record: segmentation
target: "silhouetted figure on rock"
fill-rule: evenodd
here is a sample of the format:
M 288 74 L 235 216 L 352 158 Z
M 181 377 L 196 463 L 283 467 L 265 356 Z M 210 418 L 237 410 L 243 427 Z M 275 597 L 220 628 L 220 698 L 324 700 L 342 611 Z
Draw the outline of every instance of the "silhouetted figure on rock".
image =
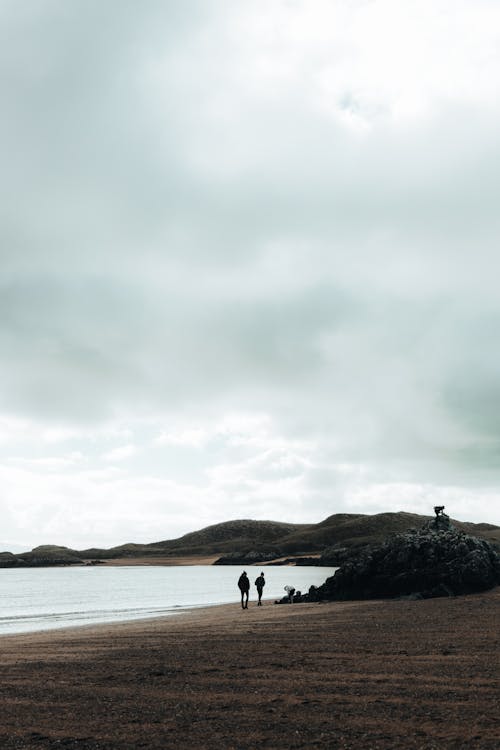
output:
M 247 573 L 244 571 L 241 575 L 238 581 L 238 587 L 241 593 L 241 605 L 243 609 L 248 609 L 248 600 L 249 596 L 250 582 L 248 578 Z
M 434 506 L 434 510 L 435 514 L 434 524 L 436 529 L 448 528 L 450 524 L 449 523 L 449 518 L 444 512 L 445 506 Z

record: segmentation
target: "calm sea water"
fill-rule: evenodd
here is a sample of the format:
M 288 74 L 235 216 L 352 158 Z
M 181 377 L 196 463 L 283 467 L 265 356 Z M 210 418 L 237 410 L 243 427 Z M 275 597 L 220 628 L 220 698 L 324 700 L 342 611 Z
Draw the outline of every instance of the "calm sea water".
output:
M 242 571 L 242 566 L 108 566 L 88 566 L 71 568 L 0 569 L 0 634 L 28 632 L 71 626 L 133 620 L 174 614 L 187 609 L 240 601 L 237 580 Z M 272 566 L 263 568 L 266 580 L 263 599 L 277 599 L 285 595 L 284 586 L 291 585 L 305 593 L 311 585 L 320 585 L 335 572 L 335 568 L 317 567 L 291 567 Z M 256 600 L 255 579 L 260 572 L 258 567 L 247 568 L 251 583 L 250 602 Z

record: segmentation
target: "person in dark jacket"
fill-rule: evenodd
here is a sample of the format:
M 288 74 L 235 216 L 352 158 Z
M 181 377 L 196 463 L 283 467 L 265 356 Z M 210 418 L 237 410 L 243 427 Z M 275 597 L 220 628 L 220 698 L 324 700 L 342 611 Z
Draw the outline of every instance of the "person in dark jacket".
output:
M 258 606 L 262 606 L 261 598 L 262 598 L 263 589 L 265 585 L 265 581 L 264 574 L 265 573 L 261 572 L 260 577 L 259 575 L 255 581 L 255 585 L 257 589 L 258 597 Z
M 241 593 L 241 605 L 243 609 L 248 608 L 248 600 L 249 596 L 250 582 L 248 578 L 247 574 L 244 570 L 238 581 L 238 587 Z

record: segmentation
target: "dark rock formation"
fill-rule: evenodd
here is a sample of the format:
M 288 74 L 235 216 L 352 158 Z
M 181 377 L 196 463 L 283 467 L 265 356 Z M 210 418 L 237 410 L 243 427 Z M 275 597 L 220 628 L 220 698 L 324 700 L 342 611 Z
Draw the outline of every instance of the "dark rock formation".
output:
M 282 558 L 277 561 L 267 563 L 271 566 L 283 566 L 292 565 L 300 567 L 301 566 L 319 566 L 319 557 L 314 557 L 302 556 L 300 557 L 292 557 Z
M 9 552 L 0 552 L 0 568 L 5 568 L 22 567 L 26 563 L 17 557 L 13 554 Z
M 319 561 L 319 565 L 327 567 L 336 567 L 340 566 L 348 560 L 351 559 L 354 554 L 369 546 L 365 545 L 357 549 L 348 548 L 339 544 L 327 548 L 322 552 Z
M 78 565 L 83 563 L 83 559 L 79 557 L 75 551 L 63 546 L 53 545 L 40 545 L 30 552 L 22 553 L 16 556 L 25 566 L 34 567 L 59 566 L 72 565 Z
M 264 562 L 278 558 L 281 553 L 277 550 L 269 550 L 263 551 L 255 550 L 251 550 L 243 553 L 239 552 L 234 552 L 219 558 L 212 564 L 217 565 L 250 565 Z
M 344 600 L 349 599 L 387 598 L 406 596 L 422 597 L 449 596 L 484 591 L 500 584 L 500 557 L 491 544 L 466 534 L 454 528 L 446 515 L 439 515 L 420 529 L 396 535 L 380 545 L 366 550 L 358 557 L 347 560 L 315 593 L 317 600 L 326 599 Z M 309 597 L 313 600 L 314 592 L 310 592 Z
M 282 557 L 282 552 L 278 550 L 264 550 L 266 551 L 253 550 L 243 553 L 234 552 L 219 558 L 212 564 L 217 565 L 251 565 L 265 563 L 275 566 L 287 565 L 306 566 L 317 566 L 320 558 L 307 556 L 293 557 Z

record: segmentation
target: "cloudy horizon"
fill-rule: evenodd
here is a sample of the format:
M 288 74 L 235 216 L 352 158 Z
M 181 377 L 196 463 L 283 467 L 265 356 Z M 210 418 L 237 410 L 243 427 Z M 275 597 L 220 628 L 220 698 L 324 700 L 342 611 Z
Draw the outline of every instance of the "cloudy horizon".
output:
M 309 524 L 336 513 L 431 512 L 436 503 L 458 520 L 500 524 L 500 350 L 495 344 L 500 324 L 499 255 L 500 6 L 490 0 L 317 0 L 258 0 L 248 5 L 219 0 L 159 1 L 6 0 L 0 4 L 0 84 L 3 102 L 0 246 L 0 506 L 3 520 L 0 547 L 13 550 L 51 543 L 80 548 L 173 538 L 214 523 L 243 517 Z

